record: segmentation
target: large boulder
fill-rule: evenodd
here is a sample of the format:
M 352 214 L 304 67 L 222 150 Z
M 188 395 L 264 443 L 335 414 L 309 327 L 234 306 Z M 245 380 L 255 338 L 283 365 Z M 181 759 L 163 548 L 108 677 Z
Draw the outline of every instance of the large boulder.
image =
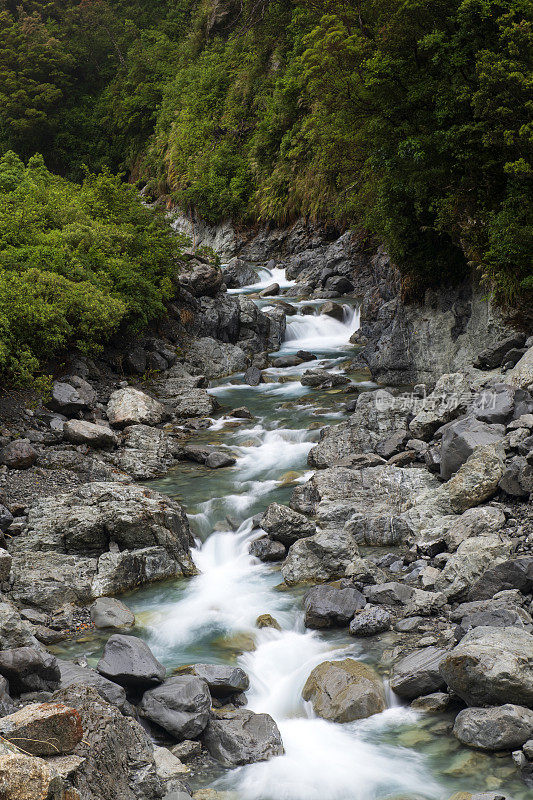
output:
M 380 678 L 371 667 L 353 659 L 348 658 L 341 661 L 326 661 L 315 667 L 309 676 L 302 691 L 303 699 L 312 703 L 315 713 L 322 718 L 338 722 L 348 722 L 369 717 L 384 710 L 386 706 L 384 689 Z
M 489 566 L 507 559 L 511 551 L 511 542 L 498 534 L 491 534 L 486 536 L 478 536 L 467 539 L 462 542 L 455 553 L 451 555 L 435 582 L 435 589 L 453 600 L 458 599 L 465 595 L 474 582 L 479 579 Z
M 302 582 L 323 582 L 347 576 L 351 565 L 358 555 L 358 548 L 352 534 L 347 531 L 323 530 L 313 535 L 299 540 L 291 546 L 281 570 L 285 583 L 292 585 Z
M 440 672 L 447 685 L 469 705 L 476 706 L 497 705 L 501 703 L 512 703 L 529 707 L 533 706 L 533 636 L 521 629 L 511 627 L 507 628 L 477 627 L 468 632 L 457 646 L 443 657 L 440 667 Z
M 137 721 L 122 714 L 115 706 L 104 701 L 95 688 L 74 685 L 54 693 L 52 700 L 76 709 L 81 716 L 83 738 L 73 753 L 83 759 L 76 773 L 76 785 L 84 800 L 160 800 L 162 792 L 154 760 L 153 746 L 148 735 Z
M 350 624 L 349 629 L 350 634 L 363 637 L 372 636 L 390 629 L 392 622 L 392 616 L 391 612 L 378 606 L 373 606 L 356 613 Z
M 94 599 L 93 584 L 97 569 L 97 558 L 89 558 L 52 551 L 41 552 L 34 550 L 13 553 L 11 597 L 20 605 L 53 611 L 68 603 L 79 605 L 86 605 Z M 18 541 L 13 544 L 13 549 L 20 546 L 30 542 Z
M 465 411 L 470 393 L 468 376 L 462 372 L 443 374 L 437 382 L 433 391 L 421 401 L 421 407 L 409 424 L 409 429 L 414 437 L 425 440 L 430 438 L 438 428 L 454 419 Z
M 147 644 L 137 637 L 119 634 L 115 634 L 108 639 L 101 657 L 97 665 L 97 669 L 100 674 L 114 682 L 129 688 L 138 689 L 149 688 L 162 682 L 167 669 L 155 658 Z
M 258 275 L 255 269 L 247 263 L 234 256 L 223 269 L 223 280 L 228 288 L 238 288 L 254 284 L 258 281 Z
M 267 508 L 260 521 L 260 527 L 268 533 L 271 537 L 288 547 L 298 540 L 316 533 L 316 528 L 313 522 L 307 519 L 304 515 L 297 512 L 286 506 L 275 503 L 271 503 Z
M 208 722 L 211 705 L 211 697 L 206 681 L 194 675 L 179 675 L 168 679 L 161 685 L 144 693 L 140 709 L 144 717 L 155 723 L 168 732 L 179 741 L 194 738 L 201 734 Z
M 209 753 L 223 765 L 231 767 L 267 760 L 275 756 L 282 755 L 284 751 L 280 733 L 274 720 L 266 713 L 257 714 L 245 709 L 240 709 L 235 711 L 220 712 L 211 718 L 205 730 L 202 741 Z
M 467 417 L 447 425 L 442 437 L 441 448 L 441 459 L 440 474 L 442 478 L 449 479 L 465 463 L 476 447 L 495 444 L 503 440 L 503 433 L 495 430 L 489 425 L 473 417 Z
M 472 508 L 467 510 L 453 521 L 447 530 L 444 538 L 446 546 L 450 552 L 454 552 L 461 544 L 465 539 L 481 536 L 498 533 L 505 525 L 506 518 L 502 510 L 488 506 L 483 506 Z
M 135 615 L 120 601 L 114 598 L 107 597 L 97 598 L 90 608 L 91 619 L 96 628 L 102 629 L 111 628 L 115 628 L 132 627 L 135 622 Z
M 10 469 L 22 470 L 30 468 L 36 462 L 38 455 L 37 450 L 32 446 L 28 440 L 21 439 L 10 442 L 0 450 L 0 463 L 6 466 Z
M 473 410 L 475 415 L 478 419 L 491 424 L 504 424 L 525 413 L 529 413 L 533 408 L 533 401 L 528 392 L 505 384 L 495 384 L 488 390 L 484 390 L 475 397 Z
M 96 393 L 91 385 L 82 378 L 75 376 L 69 382 L 55 381 L 52 387 L 51 396 L 47 403 L 48 407 L 68 417 L 88 410 L 96 402 Z
M 235 666 L 222 664 L 200 664 L 195 664 L 190 668 L 190 672 L 207 683 L 211 695 L 215 697 L 226 697 L 229 695 L 246 691 L 249 686 L 249 679 L 246 673 L 240 668 Z
M 392 670 L 390 683 L 393 691 L 401 697 L 407 699 L 412 699 L 435 692 L 444 687 L 445 682 L 439 671 L 440 665 L 447 652 L 439 647 L 430 646 L 416 650 L 395 663 Z
M 519 748 L 533 736 L 533 711 L 518 705 L 506 704 L 498 707 L 488 708 L 467 708 L 460 712 L 456 718 L 453 730 L 454 735 L 465 745 L 486 751 L 513 750 Z
M 66 439 L 75 444 L 85 444 L 93 447 L 102 448 L 109 448 L 115 446 L 118 441 L 117 434 L 113 432 L 109 426 L 96 424 L 83 420 L 67 420 L 63 427 L 63 432 Z
M 366 604 L 366 597 L 354 587 L 326 586 L 315 586 L 307 593 L 304 600 L 305 620 L 306 627 L 316 629 L 347 626 L 356 611 L 362 609 Z
M 179 504 L 159 493 L 138 485 L 109 482 L 92 482 L 81 486 L 70 492 L 58 496 L 41 498 L 29 511 L 27 528 L 24 535 L 13 541 L 12 552 L 47 551 L 96 557 L 107 551 L 112 541 L 119 550 L 132 550 L 145 547 L 162 546 L 185 574 L 194 573 L 195 569 L 189 554 L 189 547 L 192 540 L 186 516 Z
M 456 513 L 460 513 L 487 500 L 496 492 L 499 483 L 505 471 L 504 452 L 500 444 L 496 445 L 488 445 L 476 447 L 466 461 L 452 478 L 448 481 L 447 488 L 451 506 Z
M 158 398 L 178 417 L 184 417 L 209 416 L 218 405 L 216 401 L 205 389 L 206 381 L 203 375 L 191 375 L 179 361 L 159 380 L 155 382 L 152 387 Z
M 27 754 L 8 742 L 0 742 L 0 796 L 9 800 L 81 800 L 80 795 L 64 779 L 53 766 L 42 759 Z M 92 800 L 92 796 L 82 800 Z
M 41 647 L 21 647 L 12 649 L 0 651 L 0 673 L 9 683 L 10 693 L 16 695 L 29 692 L 52 691 L 58 688 L 60 680 L 60 672 L 56 658 Z
M 37 641 L 33 635 L 31 627 L 26 621 L 22 619 L 17 609 L 10 603 L 4 602 L 0 602 L 0 651 L 13 648 L 17 648 L 36 645 Z
M 310 466 L 320 468 L 331 467 L 358 454 L 374 451 L 376 445 L 399 431 L 407 431 L 408 411 L 395 402 L 395 398 L 383 389 L 375 392 L 365 392 L 359 395 L 354 412 L 351 415 L 349 421 L 324 429 L 319 443 L 310 451 L 308 459 Z
M 223 274 L 220 268 L 204 262 L 195 259 L 188 263 L 186 272 L 180 273 L 179 282 L 195 297 L 209 296 L 210 297 L 215 296 L 221 288 L 223 280 Z
M 0 719 L 0 737 L 11 742 L 32 755 L 43 756 L 58 755 L 66 753 L 71 753 L 82 738 L 83 732 L 80 715 L 77 711 L 61 703 L 36 703 L 28 705 L 16 712 Z
M 529 348 L 515 366 L 515 367 L 508 372 L 505 379 L 507 383 L 520 388 L 527 389 L 533 385 L 533 347 L 529 347 Z
M 121 428 L 131 425 L 141 424 L 152 425 L 159 425 L 168 415 L 162 404 L 145 393 L 132 387 L 127 387 L 113 392 L 110 397 L 107 408 L 107 415 L 111 425 Z
M 523 334 L 516 333 L 499 340 L 493 345 L 480 352 L 474 364 L 477 368 L 491 370 L 500 366 L 506 362 L 506 355 L 512 348 L 523 347 L 525 339 Z
M 118 594 L 143 585 L 182 576 L 185 572 L 177 561 L 173 559 L 164 547 L 148 547 L 139 549 L 117 552 L 108 552 L 100 556 L 97 563 L 97 571 L 91 582 L 91 599 L 95 597 Z
M 507 560 L 497 564 L 489 565 L 478 580 L 470 587 L 468 598 L 473 601 L 492 598 L 497 592 L 516 589 L 526 595 L 533 593 L 533 556 L 526 556 Z
M 137 480 L 145 480 L 163 475 L 183 455 L 183 449 L 176 439 L 166 431 L 146 425 L 133 425 L 125 428 L 123 434 L 123 445 L 114 458 L 114 463 L 122 470 Z

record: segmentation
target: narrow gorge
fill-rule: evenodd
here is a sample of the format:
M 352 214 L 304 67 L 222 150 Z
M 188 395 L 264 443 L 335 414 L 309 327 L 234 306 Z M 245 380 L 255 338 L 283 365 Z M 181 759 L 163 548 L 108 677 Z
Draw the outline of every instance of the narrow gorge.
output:
M 426 294 L 423 303 L 403 303 L 397 272 L 384 251 L 367 238 L 300 221 L 288 228 L 236 231 L 230 224 L 212 227 L 172 213 L 172 226 L 190 237 L 177 295 L 150 336 L 112 342 L 98 359 L 74 354 L 40 405 L 21 393 L 3 404 L 0 577 L 0 795 L 8 800 L 497 800 L 528 800 L 533 783 L 533 516 L 533 339 L 509 323 L 474 281 Z

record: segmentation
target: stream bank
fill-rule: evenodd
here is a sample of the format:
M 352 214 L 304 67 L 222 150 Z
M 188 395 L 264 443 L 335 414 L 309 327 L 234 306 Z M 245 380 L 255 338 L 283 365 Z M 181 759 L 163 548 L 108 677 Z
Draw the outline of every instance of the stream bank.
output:
M 233 691 L 230 707 L 269 715 L 277 725 L 286 754 L 229 770 L 208 755 L 213 749 L 204 738 L 204 749 L 169 777 L 155 757 L 144 761 L 152 786 L 122 764 L 124 784 L 114 779 L 111 797 L 156 797 L 173 782 L 207 799 L 206 786 L 256 800 L 404 796 L 446 800 L 455 790 L 525 799 L 529 790 L 518 776 L 528 757 L 524 748 L 523 764 L 463 746 L 451 732 L 455 713 L 465 705 L 468 689 L 440 674 L 440 663 L 476 628 L 498 638 L 487 646 L 513 654 L 513 638 L 531 638 L 529 566 L 531 542 L 528 496 L 531 400 L 526 365 L 511 372 L 507 391 L 497 389 L 496 417 L 489 417 L 476 398 L 503 383 L 499 369 L 445 375 L 427 408 L 416 393 L 377 390 L 350 342 L 359 327 L 358 299 L 346 294 L 334 304 L 334 317 L 317 313 L 318 296 L 298 300 L 298 283 L 266 266 L 258 283 L 196 302 L 207 326 L 216 317 L 223 339 L 192 345 L 194 362 L 179 358 L 163 380 L 144 387 L 155 403 L 173 401 L 174 419 L 167 426 L 164 410 L 137 396 L 134 421 L 127 385 L 119 389 L 122 408 L 105 412 L 121 446 L 84 457 L 106 472 L 103 483 L 81 482 L 75 496 L 19 514 L 19 529 L 9 549 L 15 559 L 14 581 L 6 581 L 6 599 L 34 609 L 9 645 L 34 647 L 29 637 L 55 630 L 60 614 L 59 599 L 69 590 L 75 608 L 107 580 L 105 594 L 119 594 L 136 616 L 135 635 L 145 640 L 168 672 L 189 664 L 237 665 L 250 679 L 245 698 Z M 368 664 L 384 682 L 385 710 L 361 720 L 340 723 L 319 717 L 301 694 L 309 675 L 320 663 L 348 658 Z M 46 642 L 61 662 L 60 696 L 42 687 L 39 698 L 70 703 L 87 720 L 92 700 L 75 688 L 93 676 L 110 629 L 95 632 L 88 617 L 86 631 L 74 641 Z M 136 716 L 165 751 L 176 742 L 164 727 L 153 727 L 135 707 L 140 700 L 130 690 L 119 701 L 131 731 Z M 513 666 L 513 704 L 528 709 L 528 663 Z M 464 422 L 465 416 L 484 436 L 476 453 L 462 430 L 454 429 L 450 450 L 439 427 Z M 348 634 L 348 622 L 362 619 L 355 611 L 370 612 L 369 625 L 386 618 L 385 630 L 367 638 Z M 260 349 L 272 338 L 271 319 L 284 328 L 282 348 L 275 355 L 289 365 L 277 367 Z M 264 562 L 249 555 L 256 542 L 282 545 L 283 564 Z M 86 764 L 78 764 L 72 779 L 85 797 L 100 797 L 88 780 L 91 758 L 85 752 Z M 455 454 L 463 480 L 441 482 L 435 475 Z M 261 378 L 255 387 L 241 371 L 221 378 L 229 363 L 257 369 Z M 343 607 L 342 592 L 361 593 L 368 609 Z M 208 390 L 199 366 L 207 366 L 216 345 L 228 360 L 211 364 Z M 124 596 L 135 564 L 135 582 L 168 579 Z M 206 460 L 214 451 L 236 461 L 218 469 L 210 468 Z M 307 587 L 326 581 L 330 595 L 310 601 Z M 56 570 L 35 583 L 35 563 L 41 559 Z M 158 473 L 168 473 L 137 493 L 126 476 L 145 482 Z M 280 323 L 279 299 L 293 307 Z M 235 342 L 234 319 L 227 309 L 237 309 L 240 328 Z M 78 659 L 75 681 L 63 664 Z M 457 395 L 457 405 L 436 401 L 441 395 Z M 498 679 L 494 677 L 494 708 L 500 707 Z M 259 297 L 271 283 L 279 284 L 274 294 Z M 16 570 L 18 548 L 26 560 Z M 214 719 L 220 703 L 213 689 Z M 399 701 L 388 686 L 389 680 L 403 699 Z M 92 538 L 104 529 L 104 542 Z M 472 613 L 489 615 L 471 622 Z M 506 564 L 495 576 L 485 573 Z M 415 653 L 415 665 L 403 662 Z

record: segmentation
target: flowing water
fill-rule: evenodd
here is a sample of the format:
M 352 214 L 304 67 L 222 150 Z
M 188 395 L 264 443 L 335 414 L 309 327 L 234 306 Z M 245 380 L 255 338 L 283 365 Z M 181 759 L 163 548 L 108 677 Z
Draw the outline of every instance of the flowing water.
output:
M 125 599 L 137 616 L 137 634 L 143 636 L 163 663 L 170 669 L 190 662 L 239 663 L 249 676 L 248 709 L 269 713 L 278 723 L 286 753 L 271 760 L 232 770 L 218 769 L 203 778 L 217 789 L 232 789 L 241 800 L 384 800 L 388 798 L 447 800 L 455 790 L 501 790 L 519 800 L 525 800 L 528 791 L 519 780 L 510 759 L 494 758 L 461 747 L 451 734 L 452 716 L 421 715 L 389 698 L 389 709 L 364 721 L 339 725 L 314 717 L 311 707 L 301 699 L 301 690 L 311 670 L 322 661 L 350 655 L 379 665 L 379 657 L 399 640 L 394 631 L 382 636 L 378 643 L 356 640 L 343 632 L 310 632 L 303 626 L 302 591 L 285 589 L 278 567 L 265 565 L 248 554 L 249 543 L 260 534 L 252 519 L 272 502 L 287 502 L 295 485 L 308 479 L 307 455 L 317 438 L 320 427 L 343 419 L 342 403 L 347 401 L 346 389 L 322 391 L 302 386 L 298 378 L 306 368 L 327 365 L 329 369 L 342 369 L 353 352 L 348 340 L 360 322 L 354 304 L 346 306 L 343 323 L 320 314 L 288 317 L 286 339 L 280 352 L 286 355 L 305 348 L 318 356 L 319 361 L 285 369 L 269 369 L 264 373 L 268 382 L 250 388 L 238 374 L 220 382 L 210 390 L 226 410 L 246 405 L 254 416 L 250 421 L 223 416 L 194 439 L 229 448 L 238 457 L 234 467 L 210 471 L 197 464 L 182 464 L 151 485 L 183 502 L 198 542 L 193 556 L 200 574 L 187 581 L 174 581 L 139 591 Z M 84 652 L 93 664 L 103 643 L 97 638 L 70 649 L 70 654 Z M 267 273 L 247 292 L 275 281 L 287 286 L 283 273 Z M 256 628 L 256 617 L 269 612 L 282 628 Z M 365 386 L 361 375 L 351 374 L 352 380 Z M 263 307 L 274 301 L 262 299 Z

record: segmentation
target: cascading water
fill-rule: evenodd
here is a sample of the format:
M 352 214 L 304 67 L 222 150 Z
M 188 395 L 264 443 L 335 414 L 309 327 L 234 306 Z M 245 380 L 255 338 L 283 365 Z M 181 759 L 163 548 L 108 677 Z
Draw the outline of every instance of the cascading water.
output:
M 386 711 L 359 722 L 338 725 L 315 717 L 300 695 L 310 671 L 322 661 L 350 656 L 369 661 L 369 648 L 342 632 L 322 634 L 304 629 L 299 592 L 279 591 L 280 572 L 249 555 L 249 545 L 263 532 L 255 526 L 253 517 L 273 501 L 287 502 L 294 484 L 310 477 L 305 459 L 317 436 L 313 402 L 335 403 L 335 392 L 319 395 L 291 378 L 311 367 L 340 362 L 350 355 L 349 338 L 359 325 L 358 310 L 346 305 L 342 322 L 325 315 L 298 314 L 288 318 L 286 339 L 280 353 L 311 350 L 319 359 L 291 368 L 266 370 L 270 382 L 253 387 L 227 380 L 211 390 L 226 407 L 247 405 L 255 419 L 216 421 L 205 435 L 230 448 L 237 460 L 235 466 L 202 475 L 199 481 L 184 468 L 155 485 L 172 494 L 176 486 L 185 498 L 192 527 L 199 538 L 193 556 L 200 573 L 186 582 L 141 592 L 129 602 L 155 654 L 170 667 L 195 661 L 231 662 L 237 651 L 220 647 L 237 635 L 244 635 L 255 648 L 238 656 L 238 662 L 249 676 L 248 706 L 252 711 L 268 713 L 278 722 L 286 754 L 266 761 L 228 771 L 214 781 L 214 788 L 233 790 L 239 800 L 390 800 L 397 798 L 444 800 L 464 785 L 453 782 L 453 762 L 458 744 L 448 738 L 450 755 L 441 763 L 428 743 L 425 753 L 417 752 L 401 738 L 416 733 L 415 742 L 428 742 L 420 732 L 423 722 L 415 712 L 392 703 Z M 257 617 L 271 613 L 282 630 L 256 628 Z M 286 286 L 282 276 L 270 270 L 261 282 L 243 290 L 256 289 L 274 280 Z

